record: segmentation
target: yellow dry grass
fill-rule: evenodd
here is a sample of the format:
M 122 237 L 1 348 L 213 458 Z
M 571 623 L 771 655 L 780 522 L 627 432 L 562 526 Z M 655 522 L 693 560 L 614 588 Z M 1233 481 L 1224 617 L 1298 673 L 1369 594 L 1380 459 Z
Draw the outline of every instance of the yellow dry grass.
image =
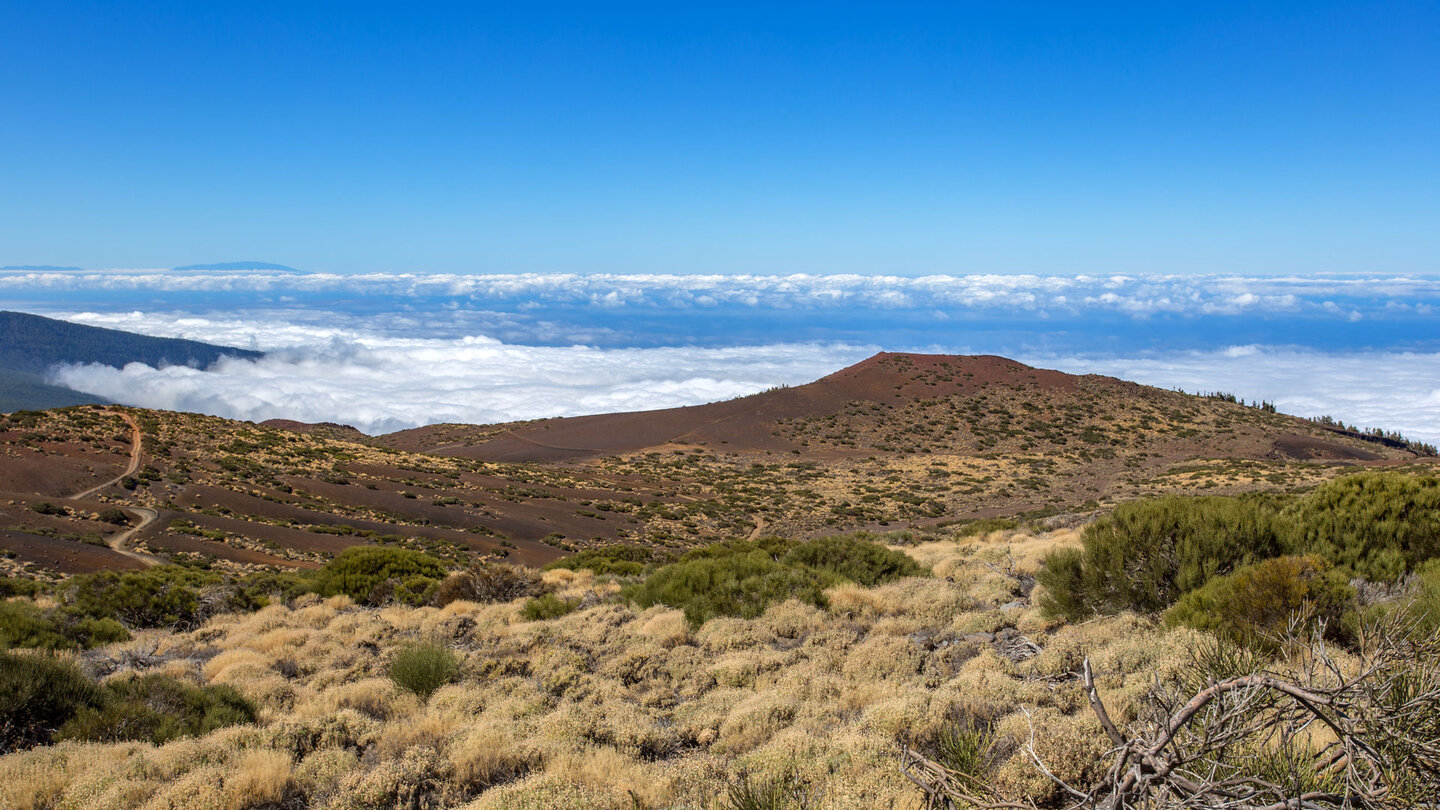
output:
M 1073 530 L 1046 533 L 1012 532 L 904 548 L 935 574 L 872 588 L 843 585 L 830 589 L 828 608 L 784 601 L 753 620 L 716 619 L 693 631 L 679 611 L 659 606 L 642 611 L 610 599 L 551 621 L 526 621 L 517 604 L 363 609 L 344 599 L 309 599 L 248 614 L 219 617 L 201 629 L 158 639 L 180 658 L 204 649 L 211 657 L 196 668 L 206 681 L 232 685 L 262 706 L 261 721 L 163 745 L 63 744 L 0 757 L 0 806 L 29 810 L 88 807 L 229 810 L 290 801 L 332 810 L 387 810 L 423 794 L 433 805 L 488 810 L 559 807 L 712 809 L 740 770 L 762 779 L 788 773 L 805 784 L 823 810 L 918 806 L 916 793 L 895 766 L 898 735 L 926 735 L 956 712 L 996 718 L 1003 733 L 1028 740 L 1033 725 L 1037 746 L 1057 775 L 1082 780 L 1106 744 L 1090 720 L 1073 670 L 1089 654 L 1113 712 L 1128 718 L 1153 677 L 1168 678 L 1182 665 L 1188 634 L 1163 634 L 1146 621 L 1126 614 L 1070 627 L 1047 622 L 1023 599 L 1011 573 L 1033 573 L 1046 550 L 1077 541 Z M 389 682 L 385 669 L 395 650 L 419 640 L 447 643 L 461 658 L 461 677 L 423 702 Z M 1012 756 L 999 768 L 996 784 L 1044 798 L 1051 787 L 1025 756 Z M 1039 655 L 1016 662 L 979 635 L 1015 627 L 1041 646 Z M 589 572 L 556 571 L 546 578 L 566 595 L 600 591 Z

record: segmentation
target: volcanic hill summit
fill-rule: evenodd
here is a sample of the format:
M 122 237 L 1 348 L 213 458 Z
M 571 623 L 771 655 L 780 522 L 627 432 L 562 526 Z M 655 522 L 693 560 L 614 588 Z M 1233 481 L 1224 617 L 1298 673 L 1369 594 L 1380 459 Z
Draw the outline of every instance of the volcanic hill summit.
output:
M 1035 368 L 1000 356 L 959 356 L 883 352 L 811 383 L 704 405 L 650 411 L 562 418 L 486 427 L 438 425 L 392 434 L 379 440 L 395 448 L 496 461 L 563 461 L 631 453 L 672 446 L 697 446 L 730 453 L 783 452 L 806 455 L 839 456 L 880 453 L 961 453 L 1052 451 L 1081 458 L 1114 458 L 1126 448 L 1147 454 L 1317 458 L 1373 460 L 1385 457 L 1384 449 L 1363 437 L 1339 434 L 1304 420 L 1217 399 L 1202 398 L 1098 375 L 1081 376 Z

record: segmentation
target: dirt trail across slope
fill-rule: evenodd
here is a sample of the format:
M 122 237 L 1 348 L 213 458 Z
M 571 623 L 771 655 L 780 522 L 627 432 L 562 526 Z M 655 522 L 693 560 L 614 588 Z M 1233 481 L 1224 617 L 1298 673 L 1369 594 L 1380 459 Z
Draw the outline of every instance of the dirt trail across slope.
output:
M 148 567 L 160 564 L 164 561 L 157 557 L 128 549 L 124 546 L 134 535 L 158 519 L 158 512 L 152 508 L 123 506 L 124 511 L 139 520 L 137 524 L 114 535 L 107 540 L 107 544 L 111 549 Z M 109 487 L 117 484 L 126 477 L 134 475 L 140 467 L 142 455 L 142 436 L 139 426 L 130 414 L 119 411 L 105 411 L 120 418 L 128 424 L 131 430 L 132 443 L 129 464 L 123 472 L 111 479 L 74 495 L 68 496 L 68 500 L 83 500 Z
M 139 427 L 134 418 L 127 413 L 116 411 L 105 411 L 111 414 L 117 416 L 127 423 L 131 430 L 131 439 L 132 443 L 129 464 L 123 472 L 111 479 L 74 495 L 68 496 L 69 500 L 79 500 L 84 499 L 104 489 L 117 484 L 125 477 L 134 475 L 140 467 L 141 459 L 142 435 Z

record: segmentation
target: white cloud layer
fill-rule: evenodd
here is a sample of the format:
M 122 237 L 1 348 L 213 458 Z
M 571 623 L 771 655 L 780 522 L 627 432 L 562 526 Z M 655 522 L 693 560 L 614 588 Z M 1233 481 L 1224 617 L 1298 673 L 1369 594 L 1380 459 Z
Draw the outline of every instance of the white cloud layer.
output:
M 698 404 L 751 393 L 780 384 L 803 384 L 871 355 L 880 347 L 833 343 L 781 343 L 744 347 L 595 348 L 510 345 L 484 336 L 443 339 L 389 337 L 340 327 L 164 315 L 94 314 L 72 315 L 71 320 L 165 336 L 181 336 L 272 352 L 260 361 L 225 360 L 208 370 L 175 367 L 158 369 L 134 363 L 120 370 L 96 365 L 62 367 L 51 374 L 55 382 L 130 405 L 201 412 L 256 421 L 272 418 L 342 422 L 373 434 L 437 422 L 479 423 Z M 1372 351 L 1332 353 L 1310 349 L 1246 345 L 1214 350 L 1123 358 L 1094 355 L 1018 355 L 1016 360 L 1075 373 L 1101 373 L 1167 388 L 1231 392 L 1247 400 L 1271 400 L 1284 412 L 1305 416 L 1331 415 L 1348 423 L 1383 427 L 1431 442 L 1440 441 L 1440 354 Z
M 183 272 L 147 270 L 75 272 L 0 272 L 0 299 L 20 295 L 102 291 L 180 296 L 187 294 L 250 294 L 271 297 L 349 295 L 371 299 L 460 301 L 469 306 L 508 308 L 553 307 L 704 309 L 731 307 L 758 309 L 816 309 L 851 307 L 881 310 L 1004 311 L 1041 315 L 1116 314 L 1142 319 L 1159 315 L 1323 314 L 1343 319 L 1358 319 L 1370 314 L 1432 315 L 1440 301 L 1440 278 L 1425 276 L 1365 276 L 1263 277 L 1205 274 L 1125 276 L 1055 276 L 990 274 L 906 276 L 844 274 L 738 275 L 636 274 L 300 274 L 253 272 Z
M 58 384 L 135 406 L 199 412 L 254 421 L 276 418 L 346 423 L 373 434 L 439 422 L 489 423 L 521 419 L 649 409 L 698 404 L 753 393 L 775 385 L 805 383 L 874 353 L 875 348 L 828 344 L 789 344 L 728 348 L 646 348 L 540 347 L 507 345 L 483 336 L 447 340 L 387 338 L 277 324 L 257 330 L 266 336 L 260 347 L 279 350 L 257 361 L 228 358 L 205 370 L 182 367 L 155 368 L 134 362 L 121 369 L 93 364 L 64 366 L 49 375 Z M 211 340 L 236 343 L 238 325 L 186 319 L 185 332 Z M 153 335 L 173 330 L 151 329 Z

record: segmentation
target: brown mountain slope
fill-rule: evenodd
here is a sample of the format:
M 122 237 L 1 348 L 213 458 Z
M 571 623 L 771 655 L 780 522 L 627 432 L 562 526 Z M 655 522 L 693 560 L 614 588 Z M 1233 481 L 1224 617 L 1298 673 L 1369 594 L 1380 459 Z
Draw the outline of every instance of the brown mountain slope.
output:
M 1034 369 L 1004 358 L 882 354 L 812 383 L 705 406 L 486 426 L 440 425 L 372 439 L 342 426 L 275 421 L 259 425 L 191 414 L 123 408 L 142 431 L 139 465 L 116 484 L 89 491 L 126 473 L 133 442 L 120 409 L 75 408 L 0 417 L 0 552 L 0 569 L 35 567 L 63 573 L 130 564 L 105 545 L 124 527 L 106 522 L 106 509 L 155 515 L 125 540 L 130 549 L 160 556 L 213 558 L 220 564 L 313 566 L 350 544 L 382 542 L 423 548 L 457 561 L 473 554 L 539 564 L 575 548 L 620 541 L 680 547 L 765 533 L 802 536 L 860 528 L 919 528 L 980 517 L 1084 512 L 1147 494 L 1298 490 L 1357 465 L 1431 463 L 1406 450 L 1252 407 L 1099 377 Z
M 1359 438 L 1339 435 L 1304 420 L 1262 412 L 1232 403 L 1207 400 L 1096 375 L 1079 376 L 1031 367 L 1001 357 L 882 353 L 812 383 L 700 406 L 544 420 L 513 425 L 470 427 L 451 425 L 432 426 L 378 437 L 377 443 L 401 450 L 445 454 L 490 461 L 566 461 L 630 453 L 672 445 L 706 446 L 731 452 L 794 452 L 844 455 L 847 448 L 856 452 L 934 451 L 977 452 L 1066 446 L 1074 439 L 1089 444 L 1111 443 L 1097 437 L 1121 430 L 1146 443 L 1200 438 L 1188 444 L 1217 455 L 1368 460 L 1414 456 Z M 1221 418 L 1189 425 L 1203 411 Z M 936 420 L 943 420 L 947 430 L 931 430 Z M 1231 417 L 1245 426 L 1230 428 Z

